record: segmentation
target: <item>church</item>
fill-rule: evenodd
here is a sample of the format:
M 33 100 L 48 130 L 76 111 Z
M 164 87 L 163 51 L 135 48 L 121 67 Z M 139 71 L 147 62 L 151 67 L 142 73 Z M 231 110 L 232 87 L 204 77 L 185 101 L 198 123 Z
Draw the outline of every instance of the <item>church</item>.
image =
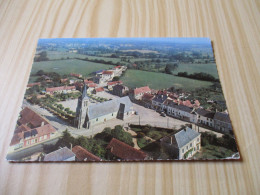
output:
M 117 118 L 123 120 L 128 117 L 134 114 L 133 105 L 131 101 L 128 96 L 123 97 L 96 104 L 92 104 L 90 105 L 89 97 L 87 95 L 87 88 L 85 84 L 84 85 L 81 98 L 79 96 L 78 103 L 76 113 L 75 124 L 79 130 L 80 129 L 84 128 L 88 129 L 95 125 L 106 122 L 106 121 Z

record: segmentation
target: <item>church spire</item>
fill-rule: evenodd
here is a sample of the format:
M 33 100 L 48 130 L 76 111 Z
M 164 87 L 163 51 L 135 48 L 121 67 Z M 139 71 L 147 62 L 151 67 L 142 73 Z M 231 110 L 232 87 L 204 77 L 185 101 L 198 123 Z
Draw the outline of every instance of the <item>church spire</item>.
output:
M 83 80 L 84 85 L 82 93 L 82 99 L 86 97 L 87 95 L 87 88 L 85 82 Z

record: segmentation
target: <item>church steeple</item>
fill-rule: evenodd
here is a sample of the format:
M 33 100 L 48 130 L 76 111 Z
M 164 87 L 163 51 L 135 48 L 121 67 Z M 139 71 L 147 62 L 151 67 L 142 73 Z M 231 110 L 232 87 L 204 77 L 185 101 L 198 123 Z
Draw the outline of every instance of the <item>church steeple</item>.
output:
M 82 95 L 78 98 L 78 102 L 76 114 L 76 118 L 77 128 L 79 129 L 84 127 L 85 122 L 88 111 L 89 102 L 89 98 L 87 94 L 87 87 L 83 79 L 83 84 Z

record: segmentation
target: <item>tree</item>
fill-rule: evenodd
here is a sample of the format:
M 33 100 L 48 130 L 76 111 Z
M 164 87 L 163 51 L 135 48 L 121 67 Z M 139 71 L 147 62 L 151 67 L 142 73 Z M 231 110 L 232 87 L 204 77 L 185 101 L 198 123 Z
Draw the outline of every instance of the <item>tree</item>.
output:
M 165 68 L 165 73 L 168 74 L 172 74 L 169 64 L 167 64 Z
M 37 95 L 34 94 L 31 98 L 30 101 L 32 104 L 39 104 L 40 102 L 38 98 L 37 99 Z
M 117 76 L 113 77 L 113 80 L 111 81 L 119 81 L 120 78 Z

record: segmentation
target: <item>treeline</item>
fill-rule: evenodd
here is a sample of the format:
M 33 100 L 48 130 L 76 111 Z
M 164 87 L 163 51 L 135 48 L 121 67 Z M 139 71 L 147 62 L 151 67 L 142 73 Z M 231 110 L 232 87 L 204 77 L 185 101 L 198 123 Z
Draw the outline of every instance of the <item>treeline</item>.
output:
M 46 61 L 50 60 L 49 59 L 47 56 L 47 52 L 45 51 L 40 52 L 39 55 L 38 53 L 34 59 L 35 62 Z
M 100 63 L 110 65 L 119 65 L 123 64 L 119 62 L 115 63 L 111 61 L 106 61 L 102 59 L 90 59 L 86 57 L 87 58 L 81 59 L 83 58 L 73 58 L 79 60 L 92 62 L 96 63 Z
M 219 82 L 219 79 L 217 79 L 213 76 L 207 73 L 202 73 L 204 72 L 189 74 L 186 72 L 179 72 L 176 76 L 189 78 L 193 79 L 206 81 Z

